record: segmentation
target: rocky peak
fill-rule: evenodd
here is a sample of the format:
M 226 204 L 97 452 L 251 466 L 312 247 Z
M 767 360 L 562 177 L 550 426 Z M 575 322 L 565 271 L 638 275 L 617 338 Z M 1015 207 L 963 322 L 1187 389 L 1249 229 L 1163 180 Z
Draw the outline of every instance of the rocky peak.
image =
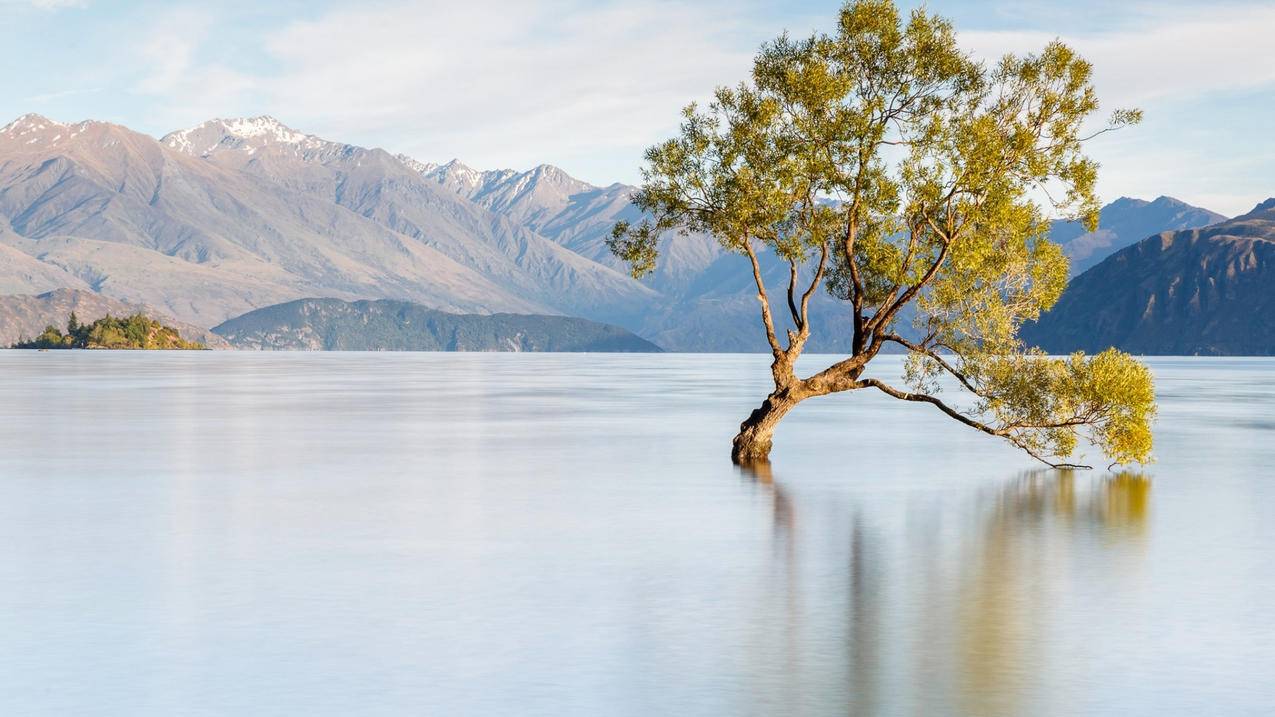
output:
M 405 154 L 396 154 L 395 158 L 417 174 L 426 175 L 438 168 L 438 165 L 433 163 L 421 162 Z
M 52 128 L 62 128 L 67 125 L 34 113 L 27 113 L 0 128 L 0 134 L 21 135 L 37 132 Z
M 458 159 L 453 159 L 443 164 L 436 166 L 423 175 L 450 190 L 466 196 L 472 196 L 483 188 L 486 183 L 486 172 L 481 172 L 466 165 Z
M 0 140 L 19 151 L 34 152 L 43 152 L 53 149 L 63 149 L 73 142 L 80 142 L 86 139 L 100 141 L 103 148 L 119 144 L 121 140 L 134 133 L 126 128 L 112 123 L 94 120 L 86 120 L 74 123 L 59 122 L 38 114 L 30 113 L 18 118 L 0 128 Z
M 1265 200 L 1256 205 L 1252 210 L 1239 218 L 1252 218 L 1275 219 L 1275 196 Z
M 541 164 L 528 173 L 538 183 L 546 183 L 568 194 L 572 194 L 597 189 L 593 185 L 573 177 L 559 167 L 549 164 Z

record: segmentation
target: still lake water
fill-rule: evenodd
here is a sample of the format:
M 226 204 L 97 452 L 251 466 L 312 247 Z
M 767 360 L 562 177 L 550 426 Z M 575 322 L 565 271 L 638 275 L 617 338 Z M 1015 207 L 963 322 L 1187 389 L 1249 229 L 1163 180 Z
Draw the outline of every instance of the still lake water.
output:
M 765 356 L 632 355 L 0 352 L 0 715 L 1051 715 L 1272 714 L 1275 699 L 1275 360 L 1153 359 L 1161 402 L 1156 463 L 1141 474 L 1039 472 L 1029 459 L 928 409 L 863 392 L 809 402 L 790 416 L 778 433 L 772 476 L 741 474 L 727 460 L 732 430 L 766 391 Z

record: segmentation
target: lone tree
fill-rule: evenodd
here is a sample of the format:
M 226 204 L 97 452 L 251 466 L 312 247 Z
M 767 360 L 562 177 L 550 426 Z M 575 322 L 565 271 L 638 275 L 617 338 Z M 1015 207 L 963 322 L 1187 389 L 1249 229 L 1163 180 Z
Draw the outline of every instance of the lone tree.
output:
M 643 184 L 634 199 L 649 219 L 616 225 L 608 246 L 639 277 L 654 269 L 661 240 L 672 230 L 706 232 L 749 261 L 771 354 L 774 389 L 741 425 L 731 455 L 740 464 L 767 460 L 777 422 L 797 404 L 810 397 L 870 388 L 897 399 L 930 404 L 960 423 L 1004 439 L 1051 466 L 1064 467 L 1083 435 L 1117 463 L 1148 461 L 1155 404 L 1151 372 L 1119 350 L 1051 359 L 1017 339 L 1018 328 L 1054 304 L 1067 282 L 1068 260 L 1048 238 L 1048 213 L 1082 219 L 1091 231 L 1097 224 L 1096 164 L 1081 152 L 1084 140 L 1140 120 L 1139 110 L 1121 110 L 1086 138 L 1081 124 L 1098 109 L 1089 64 L 1061 42 L 1048 43 L 1038 54 L 1006 57 L 988 66 L 959 49 L 951 22 L 918 9 L 905 20 L 890 0 L 855 0 L 842 7 L 835 32 L 798 40 L 783 35 L 761 48 L 749 83 L 717 90 L 711 105 L 685 108 L 679 135 L 647 150 Z M 843 303 L 851 355 L 812 375 L 799 377 L 794 366 L 811 336 L 810 302 L 821 286 Z M 906 350 L 906 391 L 864 373 L 888 343 Z M 764 277 L 763 263 L 784 262 L 787 279 L 778 326 Z M 939 397 L 945 386 L 965 392 L 956 403 Z

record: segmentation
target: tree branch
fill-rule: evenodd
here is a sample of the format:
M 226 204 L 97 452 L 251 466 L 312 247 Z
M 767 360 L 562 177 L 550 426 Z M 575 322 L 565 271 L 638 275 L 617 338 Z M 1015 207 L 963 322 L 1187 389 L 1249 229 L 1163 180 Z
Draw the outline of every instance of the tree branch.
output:
M 789 281 L 787 287 L 787 302 L 790 313 L 794 323 L 799 332 L 804 329 L 804 322 L 802 314 L 798 309 L 795 298 L 795 289 L 798 274 L 796 261 L 789 258 L 790 274 Z
M 823 241 L 820 246 L 821 252 L 815 275 L 808 287 L 801 297 L 800 310 L 802 319 L 801 330 L 805 335 L 809 335 L 809 321 L 808 316 L 809 302 L 823 279 L 826 268 L 829 253 L 828 248 L 828 241 Z
M 945 359 L 925 346 L 913 343 L 896 334 L 883 334 L 884 340 L 899 344 L 914 352 L 928 356 L 942 368 L 954 377 L 968 390 L 976 395 L 982 395 L 979 391 L 969 380 L 965 374 L 949 364 Z
M 768 296 L 756 253 L 752 246 L 750 238 L 746 237 L 741 241 L 752 266 L 753 275 L 758 292 L 757 297 L 761 306 L 761 313 L 768 341 L 776 358 L 783 354 L 783 350 L 778 340 L 775 330 Z
M 851 217 L 847 223 L 846 236 L 844 240 L 844 248 L 845 258 L 850 276 L 853 294 L 851 298 L 853 311 L 853 324 L 852 351 L 857 354 L 861 351 L 863 343 L 864 325 L 862 310 L 863 288 L 854 257 L 854 247 L 857 236 L 857 221 L 854 217 L 858 200 L 856 195 L 855 206 L 851 210 Z
M 856 380 L 855 388 L 873 387 L 897 399 L 906 401 L 930 403 L 950 417 L 968 426 L 992 436 L 1004 438 L 1037 460 L 1056 469 L 1091 469 L 1091 466 L 1067 463 L 1054 463 L 1044 458 L 1013 436 L 1010 430 L 1005 428 L 998 429 L 966 416 L 936 397 L 926 394 L 901 391 L 875 378 Z
M 951 245 L 950 240 L 945 239 L 937 258 L 921 279 L 911 286 L 896 300 L 886 309 L 875 314 L 871 322 L 871 327 L 875 329 L 886 326 L 896 313 L 914 298 L 916 294 L 936 276 L 948 254 Z

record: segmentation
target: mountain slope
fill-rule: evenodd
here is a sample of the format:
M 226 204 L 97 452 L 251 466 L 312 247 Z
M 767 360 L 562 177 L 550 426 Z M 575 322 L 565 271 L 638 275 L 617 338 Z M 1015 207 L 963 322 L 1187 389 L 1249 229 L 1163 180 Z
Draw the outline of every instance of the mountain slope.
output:
M 627 272 L 627 268 L 606 248 L 605 241 L 617 221 L 639 222 L 642 214 L 630 201 L 636 188 L 618 182 L 602 188 L 576 179 L 555 166 L 543 164 L 524 172 L 506 169 L 485 171 L 474 170 L 455 159 L 442 165 L 424 164 L 405 158 L 421 171 L 423 177 L 441 187 L 458 194 L 582 256 L 620 272 Z M 677 296 L 724 253 L 715 238 L 702 234 L 679 236 L 672 232 L 662 238 L 661 260 L 651 276 L 644 278 L 643 284 L 663 294 Z
M 229 348 L 228 342 L 208 330 L 173 320 L 152 308 L 118 301 L 87 290 L 59 289 L 38 295 L 0 296 L 0 348 L 7 348 L 19 340 L 36 337 L 48 326 L 52 325 L 60 329 L 64 328 L 72 311 L 81 323 L 88 324 L 109 314 L 115 317 L 125 317 L 140 313 L 176 329 L 184 340 L 206 344 L 210 348 Z
M 256 307 L 303 296 L 397 297 L 452 311 L 579 313 L 601 318 L 634 320 L 656 293 L 612 269 L 595 263 L 428 181 L 386 152 L 330 142 L 291 130 L 270 119 L 216 120 L 158 141 L 109 123 L 89 122 L 68 125 L 29 115 L 0 130 L 0 213 L 13 229 L 0 236 L 6 246 L 51 267 L 49 271 L 118 298 L 155 305 L 187 321 L 211 324 Z M 47 286 L 48 280 L 26 265 L 19 279 L 16 268 L 0 267 L 0 280 L 22 289 Z
M 1122 250 L 1073 280 L 1056 306 L 1036 324 L 1023 327 L 1024 339 L 1050 352 L 1097 351 L 1113 346 L 1135 353 L 1173 355 L 1275 355 L 1275 198 L 1259 205 L 1249 214 L 1201 229 L 1161 233 Z
M 384 300 L 349 302 L 332 299 L 307 299 L 259 309 L 216 326 L 214 331 L 237 347 L 274 350 L 432 351 L 555 351 L 578 352 L 658 352 L 660 348 L 619 327 L 571 317 L 511 314 L 463 315 L 440 312 L 406 302 Z
M 342 208 L 442 254 L 506 291 L 547 310 L 629 322 L 656 293 L 618 272 L 579 255 L 543 237 L 512 219 L 498 215 L 431 181 L 385 151 L 327 141 L 289 129 L 268 116 L 246 120 L 213 120 L 193 129 L 166 136 L 161 143 L 173 149 L 198 156 L 206 162 L 262 179 Z
M 108 296 L 155 306 L 183 320 L 209 325 L 251 308 L 301 296 L 320 294 L 343 296 L 402 296 L 445 308 L 468 310 L 543 310 L 549 307 L 514 294 L 429 246 L 399 234 L 330 201 L 323 201 L 270 179 L 235 170 L 170 149 L 151 138 L 109 123 L 89 122 L 68 125 L 28 116 L 0 129 L 0 216 L 6 217 L 13 231 L 0 236 L 6 245 L 74 277 Z
M 1112 254 L 1149 236 L 1165 231 L 1200 228 L 1226 220 L 1224 216 L 1186 203 L 1170 197 L 1162 196 L 1150 202 L 1124 196 L 1102 208 L 1098 229 L 1087 233 L 1080 222 L 1054 221 L 1051 227 L 1050 238 L 1061 245 L 1071 260 L 1071 275 L 1077 276 Z

